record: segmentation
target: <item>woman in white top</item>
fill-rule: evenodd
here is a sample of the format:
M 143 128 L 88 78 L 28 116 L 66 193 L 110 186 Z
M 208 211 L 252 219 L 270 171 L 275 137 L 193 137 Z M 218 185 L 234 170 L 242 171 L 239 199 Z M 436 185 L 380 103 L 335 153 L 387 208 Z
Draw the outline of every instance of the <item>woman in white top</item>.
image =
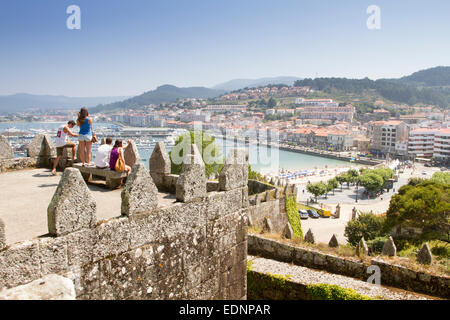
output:
M 56 175 L 56 168 L 62 155 L 65 148 L 72 148 L 72 160 L 75 161 L 76 149 L 76 144 L 71 142 L 67 139 L 69 135 L 75 137 L 79 134 L 72 133 L 70 129 L 72 129 L 76 124 L 72 119 L 64 126 L 62 126 L 58 129 L 56 138 L 55 143 L 57 153 L 57 157 L 54 162 L 52 172 L 53 175 Z

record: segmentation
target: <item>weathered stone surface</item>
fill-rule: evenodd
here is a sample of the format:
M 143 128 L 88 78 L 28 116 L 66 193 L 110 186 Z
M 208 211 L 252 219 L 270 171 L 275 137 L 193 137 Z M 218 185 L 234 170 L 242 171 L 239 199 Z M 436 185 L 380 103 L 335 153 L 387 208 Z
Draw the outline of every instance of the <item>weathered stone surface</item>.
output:
M 397 251 L 393 238 L 392 239 L 391 235 L 385 243 L 382 250 L 382 254 L 388 256 L 396 256 Z
M 0 159 L 10 159 L 14 158 L 14 152 L 7 139 L 7 138 L 2 135 L 0 135 Z
M 165 176 L 171 173 L 171 163 L 169 155 L 167 151 L 163 142 L 158 142 L 155 147 L 149 160 L 150 173 L 154 182 L 158 188 L 164 186 L 164 176 Z
M 157 198 L 158 190 L 154 183 L 152 178 L 142 163 L 137 163 L 133 168 L 121 193 L 122 200 L 121 209 L 122 214 L 128 216 L 139 213 L 149 212 L 156 208 L 158 200 Z
M 365 238 L 361 238 L 361 239 L 357 245 L 356 248 L 356 254 L 361 257 L 362 256 L 367 256 L 369 254 L 369 250 L 367 245 L 364 239 Z
M 272 199 L 271 196 L 270 191 L 266 191 L 265 194 L 265 200 L 266 202 L 271 200 Z
M 9 288 L 27 283 L 39 278 L 41 276 L 39 250 L 37 240 L 29 241 L 22 242 L 0 252 L 0 288 L 7 286 Z
M 27 153 L 28 157 L 51 157 L 56 156 L 56 151 L 52 138 L 47 134 L 38 134 L 33 138 L 32 142 L 28 145 L 27 149 Z
M 178 201 L 187 202 L 196 199 L 205 197 L 207 192 L 206 187 L 207 182 L 205 172 L 205 165 L 197 147 L 194 143 L 191 147 L 191 154 L 188 154 L 184 157 L 181 172 L 176 184 L 176 197 Z
M 74 168 L 66 168 L 62 176 L 60 182 L 50 203 L 47 210 L 48 218 L 48 226 L 50 234 L 58 236 L 64 235 L 81 229 L 94 227 L 96 222 L 96 203 L 81 175 L 80 171 Z
M 308 229 L 307 233 L 305 234 L 304 241 L 310 243 L 314 244 L 315 242 L 314 234 L 313 233 L 311 229 Z
M 225 191 L 238 188 L 247 186 L 248 180 L 248 155 L 246 149 L 232 149 L 227 156 L 225 163 L 219 175 L 219 190 Z
M 50 274 L 42 278 L 34 281 L 30 283 L 13 288 L 4 290 L 0 292 L 0 300 L 74 300 L 76 299 L 74 283 L 71 280 L 62 276 L 54 274 Z
M 44 238 L 40 239 L 39 244 L 39 252 L 41 268 L 42 274 L 44 275 L 62 272 L 67 268 L 68 264 L 67 247 L 67 243 L 65 237 L 60 237 L 56 238 Z
M 335 234 L 334 233 L 330 240 L 328 244 L 329 247 L 335 248 L 339 247 L 339 244 L 337 238 Z
M 135 164 L 140 162 L 141 160 L 137 147 L 134 141 L 132 139 L 127 145 L 124 150 L 124 156 L 125 164 L 131 167 L 133 167 Z
M 433 259 L 432 256 L 431 250 L 430 249 L 428 243 L 425 243 L 420 250 L 417 255 L 417 261 L 422 264 L 431 264 Z
M 112 255 L 116 255 L 120 254 L 129 250 L 130 244 L 130 224 L 128 218 L 115 218 L 110 220 L 99 225 L 96 229 L 97 237 L 93 252 L 93 260 L 94 262 Z
M 265 218 L 264 223 L 263 231 L 268 233 L 272 233 L 274 229 L 271 221 L 270 218 Z
M 283 234 L 286 239 L 293 239 L 294 235 L 293 229 L 292 228 L 289 222 L 288 222 L 285 227 L 284 230 Z
M 5 225 L 2 219 L 0 217 L 0 250 L 1 250 L 6 247 L 6 242 L 5 229 Z

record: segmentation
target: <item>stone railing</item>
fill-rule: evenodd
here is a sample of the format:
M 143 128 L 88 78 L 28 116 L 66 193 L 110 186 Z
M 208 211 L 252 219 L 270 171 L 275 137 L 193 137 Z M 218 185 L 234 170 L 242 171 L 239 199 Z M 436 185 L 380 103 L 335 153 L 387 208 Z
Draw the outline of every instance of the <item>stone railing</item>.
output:
M 49 234 L 44 236 L 7 247 L 4 235 L 4 227 L 0 222 L 0 288 L 11 288 L 26 284 L 50 274 L 56 274 L 69 278 L 74 282 L 77 299 L 244 299 L 246 295 L 246 285 L 248 205 L 247 190 L 247 164 L 232 162 L 242 154 L 238 149 L 230 153 L 220 174 L 217 191 L 207 193 L 207 182 L 204 173 L 204 164 L 197 149 L 193 146 L 191 154 L 186 156 L 181 173 L 175 183 L 175 191 L 178 202 L 163 208 L 157 206 L 157 186 L 153 178 L 167 166 L 152 166 L 149 173 L 141 163 L 135 164 L 123 190 L 121 210 L 118 217 L 97 223 L 96 214 L 96 202 L 78 170 L 74 168 L 66 168 L 48 208 L 48 222 Z M 151 159 L 159 157 L 168 158 L 163 144 L 159 144 Z
M 303 248 L 280 242 L 272 239 L 268 239 L 258 235 L 248 235 L 248 253 L 254 255 L 260 256 L 271 259 L 295 264 L 301 266 L 322 270 L 333 273 L 348 276 L 366 281 L 374 273 L 368 271 L 368 266 L 373 265 L 380 267 L 381 284 L 435 296 L 446 298 L 450 298 L 450 277 L 433 275 L 413 270 L 399 265 L 393 264 L 378 257 L 371 259 L 370 265 L 361 261 L 330 254 L 309 248 Z

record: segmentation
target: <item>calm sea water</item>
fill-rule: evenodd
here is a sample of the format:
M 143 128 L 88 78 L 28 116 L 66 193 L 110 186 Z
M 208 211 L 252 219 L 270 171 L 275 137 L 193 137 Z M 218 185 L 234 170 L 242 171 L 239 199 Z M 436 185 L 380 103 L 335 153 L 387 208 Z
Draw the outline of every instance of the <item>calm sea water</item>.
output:
M 342 161 L 316 156 L 309 155 L 287 151 L 280 150 L 277 148 L 269 148 L 252 144 L 248 146 L 249 154 L 249 162 L 253 169 L 262 173 L 275 172 L 281 169 L 294 170 L 332 168 L 352 166 L 357 166 L 357 165 Z M 0 123 L 0 133 L 12 128 L 32 133 L 37 133 L 32 130 L 48 130 L 56 133 L 57 128 L 64 123 L 46 123 L 38 122 L 28 123 L 16 122 L 14 123 Z M 225 155 L 234 147 L 246 147 L 239 142 L 236 146 L 233 141 L 226 141 L 222 139 L 216 139 L 216 142 L 222 150 L 222 154 Z M 148 161 L 153 150 L 154 145 L 150 145 L 143 147 L 139 147 L 140 156 L 148 168 Z M 94 129 L 115 128 L 115 126 L 109 123 L 94 123 Z M 98 145 L 93 147 L 94 156 Z M 162 139 L 154 137 L 157 142 Z

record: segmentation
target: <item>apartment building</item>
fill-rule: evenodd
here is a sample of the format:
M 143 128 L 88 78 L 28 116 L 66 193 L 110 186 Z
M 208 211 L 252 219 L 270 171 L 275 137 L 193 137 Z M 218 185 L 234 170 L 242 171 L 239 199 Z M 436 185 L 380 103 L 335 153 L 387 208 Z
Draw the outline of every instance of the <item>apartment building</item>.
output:
M 300 113 L 299 117 L 302 119 L 316 119 L 334 121 L 339 121 L 352 122 L 355 111 L 355 109 L 352 105 L 348 105 L 344 107 L 341 107 L 327 104 L 325 105 L 309 106 L 304 108 Z
M 377 121 L 373 122 L 368 122 L 368 136 L 371 140 L 370 148 L 370 152 L 377 155 L 388 155 L 386 154 L 395 155 L 396 153 L 396 144 L 408 141 L 409 133 L 409 126 L 405 122 L 401 121 Z
M 413 158 L 418 157 L 429 158 L 433 158 L 434 148 L 434 144 L 435 134 L 436 130 L 432 129 L 424 128 L 413 130 L 409 133 L 408 148 L 408 154 Z
M 408 146 L 408 153 L 410 157 L 415 158 L 421 157 L 430 159 L 433 158 L 438 161 L 447 162 L 450 160 L 450 128 L 438 129 L 419 128 L 410 132 Z
M 442 129 L 437 131 L 435 135 L 435 139 L 433 156 L 436 160 L 444 162 L 449 162 L 450 160 L 450 128 L 445 128 L 447 129 Z
M 205 109 L 206 111 L 211 112 L 243 112 L 246 110 L 246 106 L 244 105 L 208 105 Z

